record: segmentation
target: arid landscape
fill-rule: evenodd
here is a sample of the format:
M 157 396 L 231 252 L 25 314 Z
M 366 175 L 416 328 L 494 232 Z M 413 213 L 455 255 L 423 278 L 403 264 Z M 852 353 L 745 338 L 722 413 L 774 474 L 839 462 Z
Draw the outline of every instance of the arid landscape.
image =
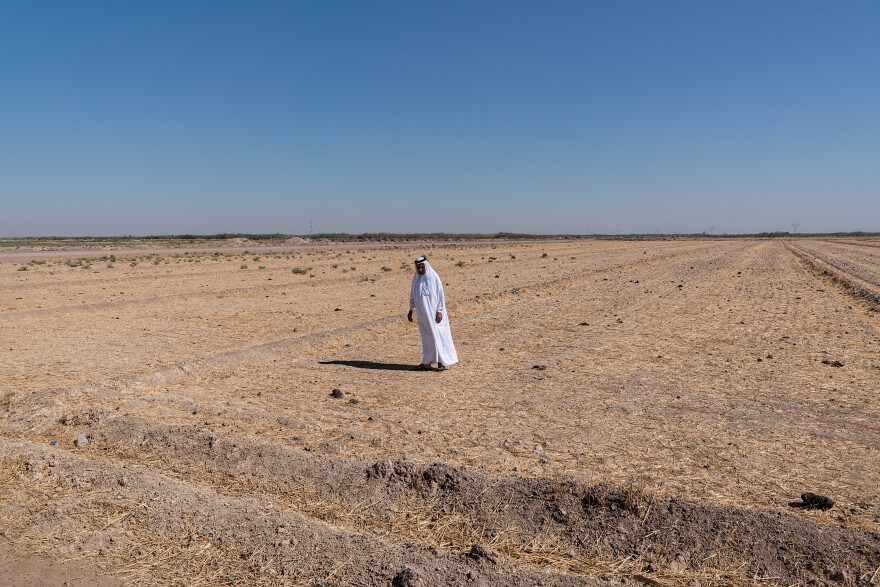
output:
M 182 586 L 689 585 L 880 585 L 880 238 L 707 239 L 506 241 L 356 244 L 209 243 L 198 250 L 161 246 L 139 249 L 25 247 L 0 250 L 0 513 L 0 585 Z M 443 372 L 413 370 L 421 356 L 418 328 L 405 320 L 413 259 L 424 253 L 443 280 L 460 363 Z M 803 508 L 806 491 L 833 498 L 831 509 Z

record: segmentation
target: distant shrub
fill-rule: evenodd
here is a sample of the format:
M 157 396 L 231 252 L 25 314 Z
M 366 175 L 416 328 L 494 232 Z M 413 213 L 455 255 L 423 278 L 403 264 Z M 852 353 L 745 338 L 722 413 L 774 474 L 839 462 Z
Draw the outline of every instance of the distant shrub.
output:
M 464 261 L 460 261 L 455 264 L 458 267 L 463 267 L 465 266 L 465 262 Z
M 294 267 L 293 269 L 292 267 L 292 273 L 297 274 L 307 274 L 310 270 L 311 268 Z
M 389 272 L 393 270 L 390 267 L 382 266 L 381 269 L 384 272 Z

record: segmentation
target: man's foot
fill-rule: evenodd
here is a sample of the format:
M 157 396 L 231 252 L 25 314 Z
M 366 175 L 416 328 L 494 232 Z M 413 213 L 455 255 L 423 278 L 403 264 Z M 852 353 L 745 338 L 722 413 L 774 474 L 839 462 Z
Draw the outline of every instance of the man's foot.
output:
M 420 364 L 415 367 L 416 370 L 424 371 L 425 370 L 432 370 L 432 368 L 430 365 Z
M 438 366 L 437 370 L 440 371 L 444 371 L 448 369 L 448 367 L 447 367 L 442 364 L 438 364 Z

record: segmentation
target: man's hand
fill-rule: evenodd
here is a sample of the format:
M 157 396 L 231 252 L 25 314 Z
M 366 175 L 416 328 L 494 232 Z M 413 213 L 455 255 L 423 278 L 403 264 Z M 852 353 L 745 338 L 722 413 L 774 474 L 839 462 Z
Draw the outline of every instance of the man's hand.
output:
M 442 321 L 443 317 L 442 313 L 439 311 L 436 312 L 435 320 L 438 324 Z
M 413 322 L 413 314 L 412 310 L 410 310 L 407 315 L 407 318 L 409 322 Z

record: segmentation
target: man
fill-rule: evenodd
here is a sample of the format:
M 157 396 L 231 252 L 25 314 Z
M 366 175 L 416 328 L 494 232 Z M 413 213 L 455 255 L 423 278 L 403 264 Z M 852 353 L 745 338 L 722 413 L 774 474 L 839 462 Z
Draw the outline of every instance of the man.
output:
M 438 275 L 431 267 L 426 258 L 422 256 L 415 260 L 416 272 L 412 280 L 408 318 L 409 322 L 413 322 L 413 309 L 417 310 L 418 324 L 421 336 L 423 352 L 422 362 L 416 368 L 420 370 L 430 370 L 435 362 L 441 371 L 458 362 L 457 354 L 453 343 L 448 319 L 446 315 L 445 300 L 442 283 Z

